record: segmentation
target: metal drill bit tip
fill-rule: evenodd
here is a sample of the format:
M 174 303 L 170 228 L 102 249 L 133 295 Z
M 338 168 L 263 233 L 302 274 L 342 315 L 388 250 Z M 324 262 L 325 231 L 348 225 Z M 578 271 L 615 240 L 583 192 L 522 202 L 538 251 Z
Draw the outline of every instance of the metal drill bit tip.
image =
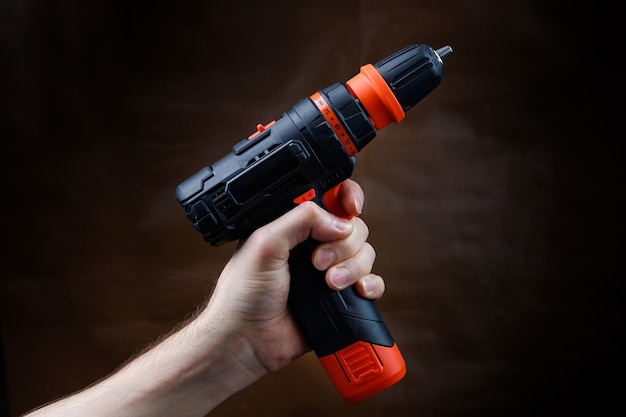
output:
M 453 49 L 448 45 L 438 49 L 435 51 L 442 61 L 449 55 L 453 52 Z

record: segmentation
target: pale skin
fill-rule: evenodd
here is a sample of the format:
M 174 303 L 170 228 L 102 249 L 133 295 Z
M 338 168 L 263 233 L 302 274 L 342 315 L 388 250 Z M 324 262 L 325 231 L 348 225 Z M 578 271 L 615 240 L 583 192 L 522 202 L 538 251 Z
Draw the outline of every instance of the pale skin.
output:
M 315 267 L 324 271 L 328 286 L 338 290 L 354 284 L 361 295 L 372 300 L 380 298 L 384 292 L 384 280 L 372 272 L 376 252 L 367 241 L 369 233 L 367 226 L 359 217 L 364 199 L 363 191 L 356 182 L 347 179 L 340 188 L 339 199 L 344 210 L 353 217 L 349 220 L 331 214 L 310 202 L 301 204 L 278 219 L 259 229 L 240 245 L 221 273 L 214 290 L 206 305 L 190 320 L 107 377 L 83 390 L 30 412 L 23 417 L 87 416 L 100 417 L 204 416 L 225 400 L 268 373 L 280 369 L 310 350 L 287 307 L 290 276 L 287 262 L 290 250 L 311 236 L 320 243 L 311 257 Z

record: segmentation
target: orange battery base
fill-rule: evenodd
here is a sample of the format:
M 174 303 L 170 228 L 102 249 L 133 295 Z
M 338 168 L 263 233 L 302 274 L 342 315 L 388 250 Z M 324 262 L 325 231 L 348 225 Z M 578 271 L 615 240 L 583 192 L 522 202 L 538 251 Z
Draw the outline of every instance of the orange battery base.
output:
M 407 372 L 405 362 L 396 344 L 391 347 L 384 347 L 361 341 L 357 341 L 349 346 L 329 355 L 318 358 L 341 396 L 349 403 L 356 403 L 376 394 L 393 385 L 403 378 Z

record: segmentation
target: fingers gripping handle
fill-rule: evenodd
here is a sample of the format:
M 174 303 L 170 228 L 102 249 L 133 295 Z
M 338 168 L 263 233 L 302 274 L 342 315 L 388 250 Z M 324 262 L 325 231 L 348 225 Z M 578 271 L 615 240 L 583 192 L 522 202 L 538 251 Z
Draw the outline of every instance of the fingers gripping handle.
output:
M 311 255 L 318 242 L 311 239 L 299 245 L 291 251 L 289 262 L 292 276 L 289 298 L 289 305 L 308 342 L 312 347 L 339 393 L 345 400 L 351 403 L 357 402 L 369 397 L 389 387 L 399 381 L 406 373 L 404 360 L 373 302 L 360 296 L 353 286 L 340 291 L 333 291 L 326 283 L 324 277 L 325 273 L 314 268 L 311 261 Z
M 312 252 L 319 243 L 311 238 L 291 250 L 289 262 L 292 277 L 289 298 L 289 305 L 301 329 L 339 393 L 347 402 L 354 403 L 367 398 L 391 386 L 403 378 L 406 372 L 405 362 L 398 348 L 377 309 L 373 301 L 361 297 L 353 286 L 340 291 L 333 290 L 326 284 L 324 271 L 317 270 L 312 263 Z

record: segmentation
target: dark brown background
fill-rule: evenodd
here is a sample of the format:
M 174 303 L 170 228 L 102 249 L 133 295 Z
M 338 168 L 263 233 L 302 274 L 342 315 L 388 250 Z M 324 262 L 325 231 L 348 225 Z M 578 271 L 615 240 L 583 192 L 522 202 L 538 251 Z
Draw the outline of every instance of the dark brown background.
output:
M 102 377 L 192 312 L 203 300 L 234 246 L 214 248 L 204 243 L 185 218 L 173 195 L 178 183 L 227 152 L 233 144 L 314 91 L 354 76 L 362 64 L 372 63 L 409 44 L 453 45 L 444 82 L 399 124 L 386 128 L 359 156 L 355 176 L 367 193 L 364 212 L 378 256 L 374 270 L 386 278 L 387 290 L 378 306 L 405 356 L 409 373 L 397 386 L 354 406 L 339 399 L 312 353 L 234 396 L 213 413 L 217 416 L 538 416 L 577 411 L 600 415 L 623 403 L 623 358 L 617 335 L 622 332 L 623 273 L 622 168 L 623 69 L 615 64 L 623 51 L 615 15 L 595 2 L 517 1 L 376 1 L 306 2 L 3 1 L 0 17 L 2 36 L 2 250 L 1 319 L 8 402 L 12 416 Z

